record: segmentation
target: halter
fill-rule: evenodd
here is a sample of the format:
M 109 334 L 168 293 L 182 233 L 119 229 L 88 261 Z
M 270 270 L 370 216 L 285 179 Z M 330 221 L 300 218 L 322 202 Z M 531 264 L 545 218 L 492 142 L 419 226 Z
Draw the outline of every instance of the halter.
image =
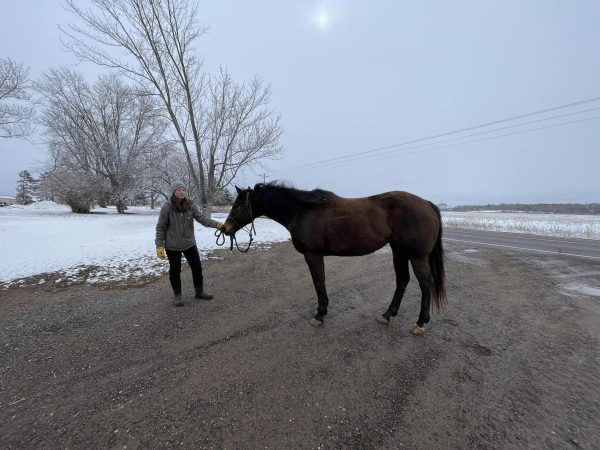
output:
M 239 223 L 232 217 L 228 217 L 239 227 L 238 232 L 241 228 L 249 233 L 249 241 L 248 245 L 244 251 L 239 246 L 235 234 L 232 236 L 230 236 L 230 251 L 233 250 L 234 241 L 239 252 L 244 253 L 248 252 L 253 241 L 253 234 L 255 237 L 256 233 L 254 223 L 254 219 L 251 204 L 249 200 L 249 191 L 245 201 L 244 207 L 249 211 L 251 220 L 249 230 L 239 225 Z M 215 230 L 216 241 L 216 245 L 220 246 L 224 245 L 225 240 L 225 236 L 222 230 Z

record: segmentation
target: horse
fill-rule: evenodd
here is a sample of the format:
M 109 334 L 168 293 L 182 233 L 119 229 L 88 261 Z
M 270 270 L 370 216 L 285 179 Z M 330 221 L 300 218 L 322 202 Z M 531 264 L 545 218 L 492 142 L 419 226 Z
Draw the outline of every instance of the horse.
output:
M 281 224 L 289 231 L 293 245 L 304 257 L 310 272 L 318 300 L 317 314 L 311 319 L 312 326 L 321 326 L 327 313 L 329 301 L 325 284 L 324 256 L 357 256 L 369 254 L 389 244 L 392 251 L 396 282 L 396 287 L 390 304 L 386 311 L 376 319 L 380 323 L 388 326 L 391 318 L 397 315 L 405 291 L 410 279 L 409 262 L 418 281 L 421 291 L 421 306 L 417 323 L 409 330 L 416 335 L 422 335 L 425 331 L 425 326 L 430 320 L 430 306 L 432 298 L 436 309 L 442 308 L 446 302 L 444 255 L 442 244 L 442 224 L 440 210 L 436 205 L 416 195 L 401 191 L 388 192 L 363 198 L 344 198 L 326 190 L 318 189 L 307 191 L 297 189 L 280 182 L 258 183 L 253 188 L 242 189 L 236 186 L 237 196 L 223 227 L 223 234 L 233 237 L 238 230 L 254 221 L 258 216 L 265 216 Z

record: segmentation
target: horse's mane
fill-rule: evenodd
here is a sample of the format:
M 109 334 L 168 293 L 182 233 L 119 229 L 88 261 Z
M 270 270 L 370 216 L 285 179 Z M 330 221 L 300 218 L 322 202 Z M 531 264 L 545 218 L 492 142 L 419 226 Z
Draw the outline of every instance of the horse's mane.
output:
M 304 206 L 315 207 L 322 205 L 328 202 L 334 194 L 332 192 L 320 189 L 315 189 L 311 191 L 306 191 L 295 188 L 281 181 L 275 181 L 273 182 L 256 184 L 254 188 L 255 191 L 275 192 Z

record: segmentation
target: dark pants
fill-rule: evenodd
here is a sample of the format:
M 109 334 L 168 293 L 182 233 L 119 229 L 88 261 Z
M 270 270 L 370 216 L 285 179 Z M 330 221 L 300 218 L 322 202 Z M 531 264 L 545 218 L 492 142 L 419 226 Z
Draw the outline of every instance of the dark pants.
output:
M 166 251 L 170 266 L 169 273 L 169 277 L 174 293 L 181 293 L 181 279 L 180 275 L 181 271 L 181 256 L 184 255 L 192 271 L 193 283 L 195 289 L 203 289 L 203 279 L 202 268 L 197 246 L 194 246 L 184 251 L 166 250 Z

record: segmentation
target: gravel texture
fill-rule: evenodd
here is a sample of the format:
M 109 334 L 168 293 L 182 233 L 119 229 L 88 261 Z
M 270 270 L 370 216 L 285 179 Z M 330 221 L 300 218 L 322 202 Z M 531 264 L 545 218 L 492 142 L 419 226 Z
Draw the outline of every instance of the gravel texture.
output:
M 387 327 L 375 322 L 390 302 L 394 287 L 391 253 L 385 250 L 360 258 L 325 258 L 330 308 L 322 328 L 308 324 L 316 309 L 316 298 L 304 259 L 287 241 L 265 250 L 243 254 L 220 251 L 204 263 L 206 284 L 216 299 L 209 301 L 194 300 L 189 270 L 183 271 L 185 307 L 172 307 L 167 277 L 137 285 L 77 285 L 45 290 L 39 287 L 11 288 L 0 291 L 0 448 L 233 448 L 310 448 L 315 449 L 432 448 L 600 448 L 600 298 L 565 288 L 579 284 L 600 287 L 600 265 L 596 262 L 557 256 L 550 257 L 490 249 L 476 250 L 456 244 L 446 246 L 449 301 L 447 308 L 434 316 L 422 338 L 408 333 L 418 315 L 420 292 L 413 276 L 398 315 Z

